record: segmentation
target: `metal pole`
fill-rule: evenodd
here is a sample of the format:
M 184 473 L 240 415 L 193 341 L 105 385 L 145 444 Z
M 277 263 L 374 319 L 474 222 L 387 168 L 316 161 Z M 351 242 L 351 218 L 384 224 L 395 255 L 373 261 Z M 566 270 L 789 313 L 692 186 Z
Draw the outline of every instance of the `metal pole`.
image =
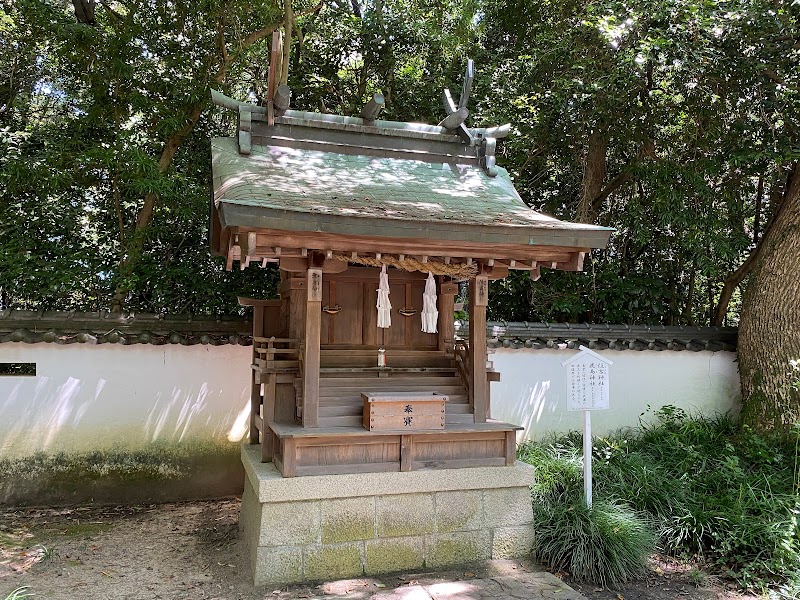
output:
M 584 467 L 584 487 L 586 503 L 590 509 L 592 506 L 592 451 L 591 422 L 590 411 L 584 409 L 583 414 L 583 439 Z

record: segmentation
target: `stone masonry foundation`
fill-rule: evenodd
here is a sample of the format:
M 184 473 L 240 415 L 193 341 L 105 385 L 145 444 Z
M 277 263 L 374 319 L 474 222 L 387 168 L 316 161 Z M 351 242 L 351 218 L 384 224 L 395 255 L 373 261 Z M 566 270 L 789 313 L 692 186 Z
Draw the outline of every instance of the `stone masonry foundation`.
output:
M 283 478 L 272 463 L 260 463 L 260 446 L 244 444 L 241 450 L 246 476 L 240 516 L 240 529 L 248 547 L 255 585 L 346 578 L 405 570 L 446 568 L 495 558 L 514 558 L 526 556 L 531 550 L 534 532 L 529 486 L 533 483 L 533 467 L 522 463 L 506 467 L 485 467 L 439 470 L 315 476 Z

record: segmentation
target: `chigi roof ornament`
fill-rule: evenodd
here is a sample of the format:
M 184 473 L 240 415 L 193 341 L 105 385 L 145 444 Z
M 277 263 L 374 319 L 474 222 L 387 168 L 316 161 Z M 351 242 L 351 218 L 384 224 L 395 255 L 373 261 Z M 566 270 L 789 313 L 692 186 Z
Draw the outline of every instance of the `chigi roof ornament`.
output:
M 510 124 L 486 128 L 470 128 L 465 124 L 469 115 L 468 103 L 474 77 L 474 62 L 470 59 L 467 64 L 459 100 L 456 104 L 449 89 L 443 91 L 443 105 L 445 116 L 438 125 L 377 120 L 386 103 L 383 94 L 375 93 L 363 107 L 358 115 L 354 117 L 290 110 L 291 90 L 285 85 L 276 85 L 271 76 L 267 86 L 268 96 L 263 106 L 236 101 L 212 89 L 212 101 L 217 105 L 237 111 L 237 140 L 239 153 L 246 156 L 252 154 L 253 138 L 258 136 L 256 124 L 261 123 L 271 128 L 286 125 L 378 135 L 403 140 L 390 145 L 394 151 L 405 151 L 408 158 L 414 158 L 414 154 L 446 154 L 460 162 L 472 159 L 490 178 L 498 175 L 495 157 L 497 140 L 507 137 L 510 131 Z
M 510 124 L 486 129 L 468 129 L 465 124 L 469 112 L 467 107 L 474 77 L 474 65 L 473 60 L 469 58 L 467 65 L 458 105 L 455 104 L 449 89 L 444 89 L 443 100 L 444 109 L 448 116 L 438 124 L 446 129 L 456 132 L 462 140 L 472 148 L 476 149 L 480 165 L 487 175 L 493 177 L 497 175 L 495 153 L 497 139 L 506 137 L 510 131 Z

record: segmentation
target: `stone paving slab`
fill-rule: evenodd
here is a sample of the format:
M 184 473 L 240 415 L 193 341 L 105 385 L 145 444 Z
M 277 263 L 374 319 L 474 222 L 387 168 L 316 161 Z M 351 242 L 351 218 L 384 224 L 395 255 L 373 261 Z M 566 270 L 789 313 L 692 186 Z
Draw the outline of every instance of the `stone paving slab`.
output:
M 435 573 L 405 574 L 394 576 L 385 576 L 381 579 L 353 579 L 325 583 L 311 590 L 289 590 L 276 594 L 275 598 L 282 600 L 301 598 L 309 600 L 333 600 L 340 597 L 349 600 L 587 600 L 584 596 L 571 588 L 554 575 L 527 561 L 493 560 L 466 570 Z

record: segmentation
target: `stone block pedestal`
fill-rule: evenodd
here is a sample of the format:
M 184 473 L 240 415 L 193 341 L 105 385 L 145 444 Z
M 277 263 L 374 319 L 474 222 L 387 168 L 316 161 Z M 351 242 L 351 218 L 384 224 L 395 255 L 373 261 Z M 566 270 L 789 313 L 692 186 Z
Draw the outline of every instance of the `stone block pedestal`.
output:
M 523 463 L 505 467 L 484 467 L 421 471 L 332 475 L 283 478 L 272 463 L 260 463 L 260 446 L 244 444 L 241 448 L 246 477 L 240 517 L 240 529 L 248 547 L 255 585 L 347 578 L 405 570 L 438 569 L 495 558 L 514 558 L 526 556 L 530 552 L 534 536 L 529 486 L 534 482 L 533 467 Z

